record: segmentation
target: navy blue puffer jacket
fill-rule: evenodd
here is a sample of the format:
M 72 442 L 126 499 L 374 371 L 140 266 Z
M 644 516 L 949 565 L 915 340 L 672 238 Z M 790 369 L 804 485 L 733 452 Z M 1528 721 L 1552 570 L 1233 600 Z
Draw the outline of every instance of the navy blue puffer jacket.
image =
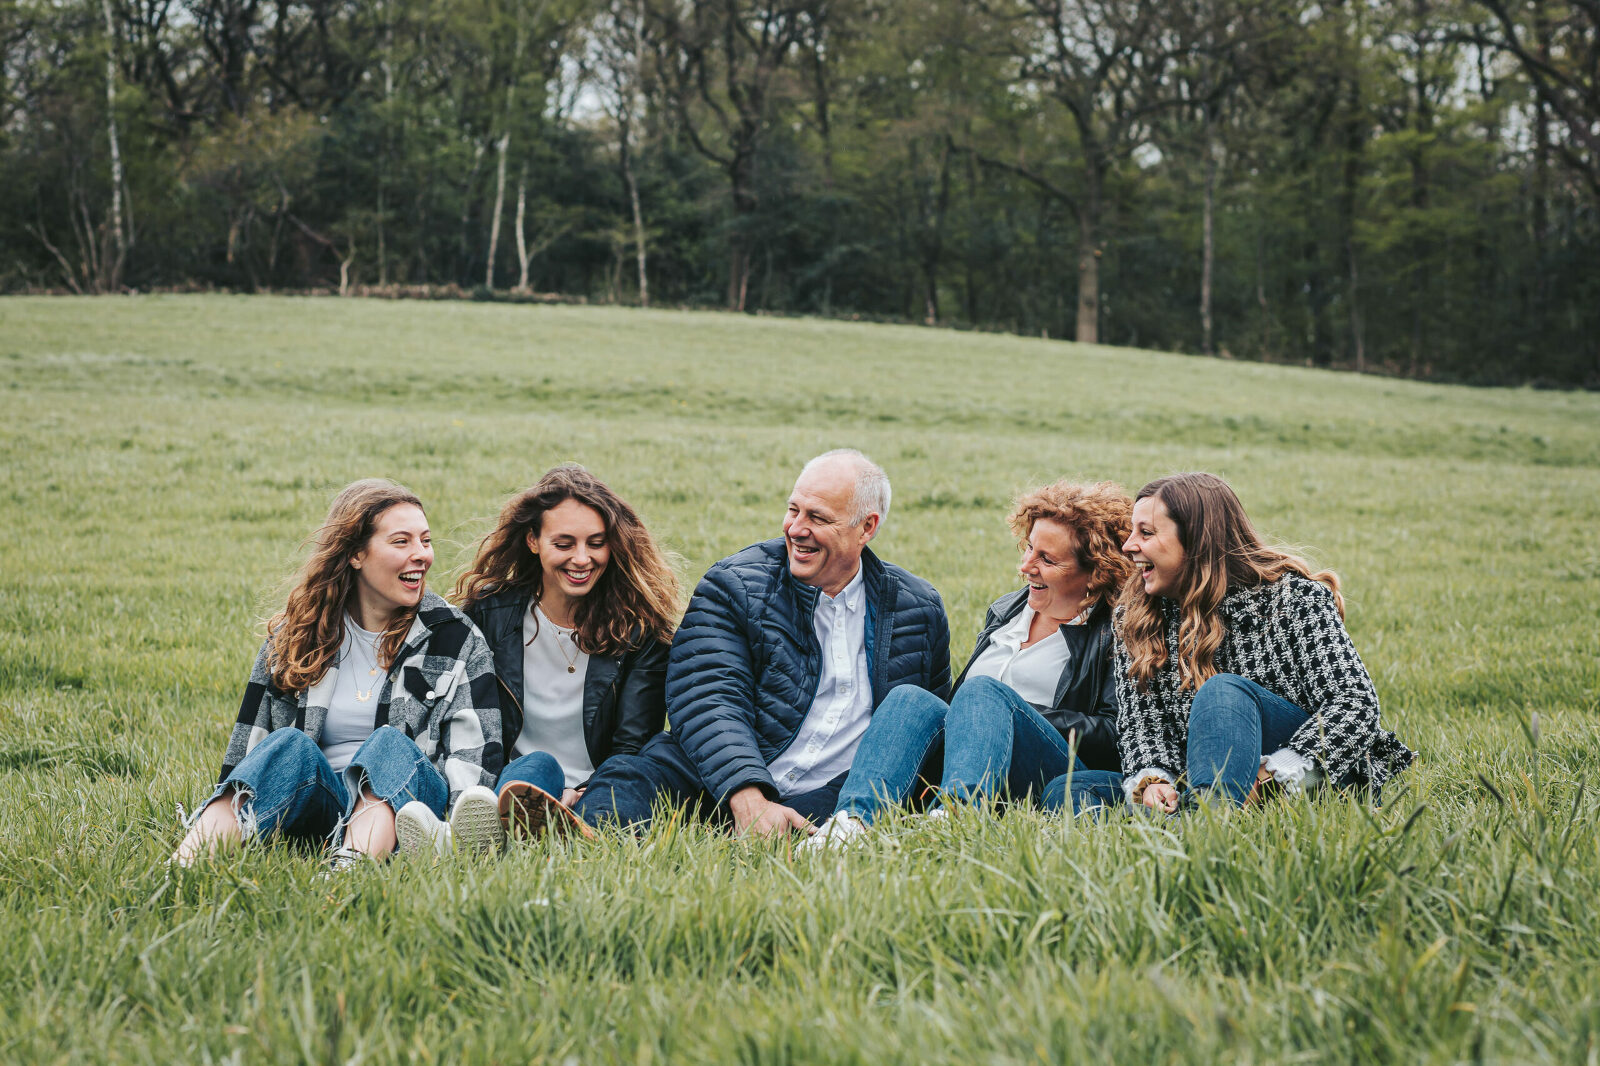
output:
M 779 796 L 766 766 L 793 741 L 813 701 L 821 677 L 821 655 L 812 621 L 820 590 L 796 581 L 789 572 L 784 541 L 780 538 L 752 546 L 715 564 L 699 583 L 672 645 L 666 679 L 667 712 L 673 735 L 695 767 L 706 789 L 720 803 L 743 786 L 758 785 L 770 799 Z M 875 708 L 897 685 L 918 685 L 947 700 L 950 695 L 949 624 L 940 596 L 930 583 L 897 566 L 880 561 L 869 549 L 861 555 L 868 609 L 865 643 Z

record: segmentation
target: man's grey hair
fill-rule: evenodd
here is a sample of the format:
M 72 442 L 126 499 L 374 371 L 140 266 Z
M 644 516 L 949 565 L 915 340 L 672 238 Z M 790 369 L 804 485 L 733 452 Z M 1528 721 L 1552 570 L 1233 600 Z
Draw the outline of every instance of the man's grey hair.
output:
M 840 448 L 828 451 L 808 460 L 801 472 L 801 478 L 818 466 L 840 459 L 848 459 L 855 468 L 856 478 L 851 500 L 849 521 L 851 526 L 859 525 L 870 514 L 877 513 L 881 525 L 887 518 L 891 501 L 891 487 L 889 479 L 883 469 L 857 449 Z

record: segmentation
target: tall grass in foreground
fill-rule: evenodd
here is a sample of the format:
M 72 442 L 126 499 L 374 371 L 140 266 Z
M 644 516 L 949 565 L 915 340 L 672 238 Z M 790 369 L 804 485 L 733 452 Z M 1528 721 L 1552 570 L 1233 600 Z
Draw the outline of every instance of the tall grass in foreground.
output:
M 1000 338 L 721 316 L 216 298 L 0 302 L 0 975 L 0 1061 L 1089 1062 L 1593 1062 L 1600 1058 L 1600 714 L 1600 397 L 1470 390 Z M 1130 488 L 1171 469 L 1211 468 L 1231 479 L 1262 526 L 1344 575 L 1355 641 L 1377 682 L 1388 722 L 1425 757 L 1373 810 L 1348 796 L 1163 822 L 1121 817 L 1080 825 L 1025 812 L 900 822 L 845 856 L 805 857 L 669 819 L 640 841 L 613 833 L 591 848 L 546 842 L 495 861 L 398 862 L 325 883 L 313 854 L 265 848 L 175 878 L 162 865 L 176 838 L 173 803 L 193 803 L 214 773 L 265 611 L 332 492 L 354 477 L 386 473 L 421 492 L 439 536 L 434 588 L 448 584 L 505 495 L 560 459 L 582 460 L 636 503 L 694 578 L 717 557 L 776 530 L 783 496 L 802 459 L 834 444 L 857 444 L 886 465 L 896 501 L 878 548 L 938 584 L 951 610 L 956 656 L 968 650 L 985 604 L 1014 580 L 1003 512 L 1012 491 L 1063 474 L 1117 478 Z

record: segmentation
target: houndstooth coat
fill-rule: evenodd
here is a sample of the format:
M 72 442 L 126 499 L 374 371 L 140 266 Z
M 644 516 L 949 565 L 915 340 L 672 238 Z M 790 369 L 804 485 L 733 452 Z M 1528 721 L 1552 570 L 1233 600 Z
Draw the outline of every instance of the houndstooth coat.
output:
M 1227 630 L 1213 662 L 1218 673 L 1237 674 L 1291 701 L 1310 715 L 1285 746 L 1319 765 L 1330 782 L 1366 784 L 1376 793 L 1386 779 L 1408 766 L 1416 756 L 1380 725 L 1378 696 L 1340 618 L 1332 591 L 1320 582 L 1291 573 L 1276 581 L 1227 593 L 1219 608 Z M 1168 660 L 1142 692 L 1129 676 L 1130 656 L 1121 638 L 1123 611 L 1117 609 L 1114 650 L 1122 766 L 1130 773 L 1147 768 L 1161 771 L 1177 782 L 1184 771 L 1188 722 L 1194 691 L 1181 688 L 1177 657 L 1180 612 L 1175 602 L 1162 599 Z
M 425 593 L 408 634 L 386 676 L 374 719 L 374 729 L 386 724 L 396 727 L 414 741 L 448 783 L 450 804 L 465 787 L 478 784 L 493 787 L 504 760 L 501 717 L 492 655 L 482 635 L 463 613 L 432 592 Z M 321 680 L 305 691 L 286 694 L 272 683 L 269 664 L 270 638 L 258 652 L 218 778 L 224 781 L 248 752 L 275 729 L 299 728 L 320 745 L 337 668 L 331 667 Z

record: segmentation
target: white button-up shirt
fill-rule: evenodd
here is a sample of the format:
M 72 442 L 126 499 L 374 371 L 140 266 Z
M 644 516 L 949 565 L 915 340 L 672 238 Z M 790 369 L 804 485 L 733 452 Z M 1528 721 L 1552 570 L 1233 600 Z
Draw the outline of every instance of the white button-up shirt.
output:
M 1026 639 L 1036 612 L 1025 604 L 1022 610 L 1011 622 L 994 631 L 989 645 L 967 671 L 968 678 L 988 676 L 1008 685 L 1030 704 L 1053 707 L 1057 685 L 1071 660 L 1071 652 L 1059 627 L 1053 627 L 1047 636 L 1025 648 L 1021 646 Z M 1069 625 L 1085 624 L 1087 616 L 1086 611 L 1070 621 Z
M 821 650 L 821 674 L 815 698 L 793 742 L 768 767 L 781 798 L 818 789 L 848 769 L 871 717 L 873 696 L 865 645 L 867 608 L 862 569 L 858 568 L 856 574 L 835 598 L 819 592 L 813 627 Z

